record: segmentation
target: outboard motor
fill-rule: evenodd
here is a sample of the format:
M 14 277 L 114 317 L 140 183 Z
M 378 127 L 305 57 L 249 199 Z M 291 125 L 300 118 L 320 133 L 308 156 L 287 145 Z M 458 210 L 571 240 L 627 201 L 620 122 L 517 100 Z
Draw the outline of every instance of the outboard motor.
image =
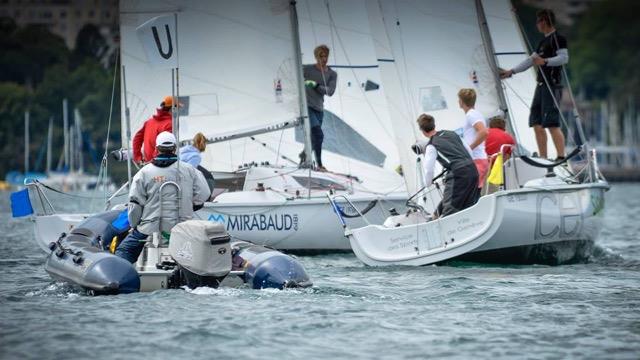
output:
M 220 223 L 200 220 L 190 220 L 176 224 L 172 229 L 169 247 L 169 253 L 178 265 L 170 282 L 176 287 L 183 285 L 193 288 L 204 286 L 216 288 L 229 273 L 232 267 L 232 257 L 230 245 L 230 237 L 225 230 L 224 225 Z

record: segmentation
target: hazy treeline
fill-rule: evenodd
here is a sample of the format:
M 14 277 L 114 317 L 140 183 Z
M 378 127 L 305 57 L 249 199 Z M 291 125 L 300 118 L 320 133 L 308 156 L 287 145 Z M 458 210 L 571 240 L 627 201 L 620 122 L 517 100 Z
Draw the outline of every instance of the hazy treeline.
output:
M 31 153 L 30 170 L 44 171 L 45 163 L 43 153 L 46 143 L 49 118 L 54 118 L 53 149 L 53 167 L 57 165 L 63 146 L 62 130 L 63 126 L 62 100 L 67 97 L 69 104 L 69 123 L 72 124 L 74 108 L 78 108 L 82 116 L 83 130 L 100 158 L 103 152 L 106 140 L 108 119 L 110 111 L 116 56 L 105 58 L 106 42 L 94 25 L 85 25 L 78 34 L 74 50 L 69 50 L 62 39 L 41 26 L 18 27 L 11 18 L 0 18 L 0 96 L 0 152 L 4 161 L 0 162 L 0 179 L 4 178 L 7 171 L 23 169 L 24 137 L 24 112 L 30 110 L 30 149 Z M 119 79 L 116 78 L 110 141 L 110 148 L 120 145 L 119 134 L 120 124 Z M 85 168 L 94 173 L 95 169 L 89 155 Z M 85 144 L 85 149 L 91 144 Z

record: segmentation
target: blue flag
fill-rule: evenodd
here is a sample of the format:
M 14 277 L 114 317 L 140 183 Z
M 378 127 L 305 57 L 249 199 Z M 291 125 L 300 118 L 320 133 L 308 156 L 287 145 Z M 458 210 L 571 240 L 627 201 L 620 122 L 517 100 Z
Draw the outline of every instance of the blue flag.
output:
M 29 215 L 33 213 L 33 209 L 29 198 L 29 194 L 28 189 L 24 189 L 19 191 L 11 193 L 10 199 L 11 201 L 12 217 L 20 217 Z

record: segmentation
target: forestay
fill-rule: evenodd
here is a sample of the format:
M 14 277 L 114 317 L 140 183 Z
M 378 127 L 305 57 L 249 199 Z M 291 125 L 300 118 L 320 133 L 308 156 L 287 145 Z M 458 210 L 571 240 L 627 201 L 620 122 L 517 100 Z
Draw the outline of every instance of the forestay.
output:
M 493 44 L 498 66 L 504 69 L 510 69 L 524 60 L 528 55 L 528 51 L 516 18 L 509 0 L 486 0 L 482 2 Z M 530 108 L 536 84 L 535 79 L 535 73 L 533 68 L 524 73 L 520 74 L 502 82 L 509 109 L 509 115 L 513 133 L 516 135 L 517 143 L 530 152 L 538 149 L 528 123 Z M 555 147 L 550 147 L 550 151 L 555 152 Z

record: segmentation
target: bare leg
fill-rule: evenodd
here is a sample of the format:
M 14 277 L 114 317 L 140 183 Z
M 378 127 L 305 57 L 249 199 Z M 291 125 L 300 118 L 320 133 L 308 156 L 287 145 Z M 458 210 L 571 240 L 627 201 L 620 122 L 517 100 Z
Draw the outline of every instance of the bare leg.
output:
M 547 136 L 544 128 L 540 125 L 534 125 L 533 127 L 539 152 L 539 157 L 543 158 L 547 158 Z
M 565 139 L 563 133 L 559 127 L 552 127 L 548 129 L 556 149 L 558 158 L 559 157 L 564 157 L 565 155 Z

